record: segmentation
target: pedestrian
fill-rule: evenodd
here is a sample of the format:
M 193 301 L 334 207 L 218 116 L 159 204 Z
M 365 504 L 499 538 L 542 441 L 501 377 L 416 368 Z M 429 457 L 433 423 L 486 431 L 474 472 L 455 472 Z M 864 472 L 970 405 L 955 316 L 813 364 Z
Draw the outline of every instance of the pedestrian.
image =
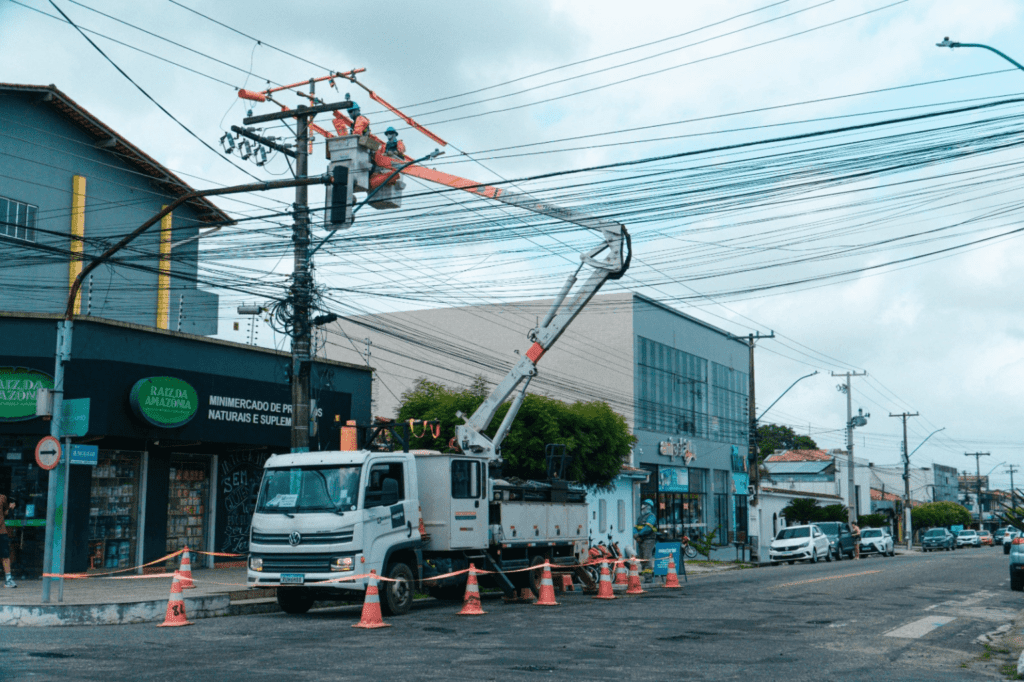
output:
M 641 505 L 641 512 L 637 519 L 634 531 L 634 538 L 639 556 L 644 565 L 642 569 L 653 569 L 652 559 L 654 554 L 656 539 L 656 527 L 657 519 L 654 513 L 654 504 L 652 500 L 646 498 Z M 645 573 L 645 582 L 653 582 L 652 574 Z
M 853 537 L 854 543 L 854 559 L 860 559 L 860 543 L 861 531 L 859 527 L 855 522 L 851 522 L 851 533 Z
M 5 587 L 14 589 L 16 585 L 12 577 L 10 555 L 10 542 L 5 521 L 10 511 L 14 509 L 16 505 L 15 501 L 10 501 L 7 495 L 0 494 L 0 559 L 5 575 Z

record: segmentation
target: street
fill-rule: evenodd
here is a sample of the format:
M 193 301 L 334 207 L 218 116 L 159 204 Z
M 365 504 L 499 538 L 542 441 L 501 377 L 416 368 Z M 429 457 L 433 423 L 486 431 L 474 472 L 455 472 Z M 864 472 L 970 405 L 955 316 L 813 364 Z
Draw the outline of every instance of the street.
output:
M 646 595 L 603 602 L 575 593 L 557 595 L 561 606 L 506 605 L 491 597 L 484 600 L 485 617 L 455 617 L 456 606 L 433 601 L 420 601 L 408 616 L 385 619 L 390 629 L 354 630 L 360 612 L 354 608 L 321 609 L 299 617 L 275 614 L 197 620 L 192 627 L 159 629 L 153 625 L 58 628 L 9 628 L 0 633 L 0 680 L 72 680 L 151 679 L 195 680 L 326 679 L 474 680 L 589 679 L 944 680 L 1006 679 L 1000 668 L 1015 661 L 1021 647 L 1002 642 L 1017 639 L 1022 596 L 1009 590 L 1006 557 L 997 549 L 985 548 L 943 553 L 735 570 L 693 578 L 676 592 L 655 587 Z M 976 639 L 994 632 L 989 648 Z

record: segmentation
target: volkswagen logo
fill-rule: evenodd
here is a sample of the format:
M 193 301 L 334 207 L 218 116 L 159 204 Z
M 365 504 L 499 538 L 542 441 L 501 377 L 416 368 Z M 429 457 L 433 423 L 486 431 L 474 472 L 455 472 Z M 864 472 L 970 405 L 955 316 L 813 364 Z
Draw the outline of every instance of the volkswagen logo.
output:
M 302 537 L 300 533 L 294 530 L 289 536 L 288 542 L 292 546 L 296 546 L 301 543 Z

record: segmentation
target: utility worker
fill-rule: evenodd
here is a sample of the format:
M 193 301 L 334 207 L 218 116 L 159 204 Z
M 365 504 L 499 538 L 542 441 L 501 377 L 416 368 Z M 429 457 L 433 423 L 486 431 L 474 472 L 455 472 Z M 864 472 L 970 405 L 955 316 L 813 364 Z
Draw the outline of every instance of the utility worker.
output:
M 656 527 L 657 519 L 654 513 L 654 504 L 652 500 L 644 499 L 641 506 L 641 512 L 637 519 L 634 531 L 634 538 L 640 559 L 644 562 L 643 569 L 653 568 L 651 561 L 654 554 L 656 539 Z M 645 582 L 652 582 L 654 578 L 646 574 Z
M 370 125 L 369 121 L 366 117 L 361 115 L 361 111 L 359 105 L 353 102 L 353 106 L 349 110 L 349 114 L 353 121 L 353 124 L 351 134 L 356 135 L 368 135 L 370 132 Z
M 387 140 L 385 148 L 385 154 L 395 158 L 403 158 L 406 150 L 404 143 L 398 139 L 398 132 L 392 127 L 388 127 L 385 132 Z

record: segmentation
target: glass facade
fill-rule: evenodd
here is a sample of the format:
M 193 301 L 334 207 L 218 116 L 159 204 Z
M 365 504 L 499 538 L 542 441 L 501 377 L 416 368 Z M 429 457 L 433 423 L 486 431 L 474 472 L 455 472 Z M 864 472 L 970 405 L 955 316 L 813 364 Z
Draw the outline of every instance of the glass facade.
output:
M 694 436 L 716 441 L 745 443 L 747 438 L 747 416 L 748 375 L 744 373 L 640 336 L 636 342 L 638 389 L 636 398 L 637 428 L 674 434 Z
M 714 478 L 714 510 L 715 514 L 714 525 L 710 530 L 715 531 L 714 543 L 718 545 L 725 545 L 729 540 L 730 525 L 729 520 L 730 494 L 730 481 L 731 471 L 714 470 L 713 474 Z

